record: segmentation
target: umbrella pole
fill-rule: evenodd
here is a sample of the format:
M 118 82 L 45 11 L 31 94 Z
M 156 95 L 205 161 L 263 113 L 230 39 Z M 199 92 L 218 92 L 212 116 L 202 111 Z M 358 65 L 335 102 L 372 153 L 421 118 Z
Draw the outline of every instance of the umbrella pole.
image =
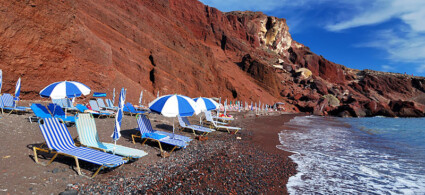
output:
M 174 122 L 175 118 L 173 118 L 173 139 L 174 137 Z
M 116 140 L 114 140 L 114 144 L 113 153 L 115 155 L 116 144 Z

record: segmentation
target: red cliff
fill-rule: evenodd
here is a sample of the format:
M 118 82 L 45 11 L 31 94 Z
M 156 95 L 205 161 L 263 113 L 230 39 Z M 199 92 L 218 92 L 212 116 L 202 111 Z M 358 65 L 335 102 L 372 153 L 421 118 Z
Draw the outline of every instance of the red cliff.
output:
M 147 101 L 151 101 L 159 90 L 161 94 L 180 93 L 193 97 L 198 96 L 215 96 L 246 101 L 261 101 L 270 104 L 277 101 L 287 102 L 287 110 L 313 112 L 318 115 L 363 116 L 383 115 L 392 116 L 418 116 L 423 115 L 424 78 L 370 71 L 360 71 L 347 68 L 329 61 L 313 53 L 305 46 L 292 39 L 285 19 L 268 16 L 258 12 L 234 12 L 224 13 L 214 8 L 206 6 L 196 0 L 167 0 L 145 1 L 122 0 L 86 1 L 77 0 L 69 1 L 53 1 L 32 0 L 28 1 L 0 1 L 0 67 L 3 71 L 4 81 L 2 92 L 13 92 L 14 85 L 18 77 L 22 77 L 22 99 L 38 99 L 38 92 L 45 86 L 53 82 L 65 80 L 75 80 L 85 83 L 95 91 L 111 92 L 113 88 L 124 87 L 128 89 L 128 100 L 135 102 L 141 89 L 147 90 L 146 97 Z

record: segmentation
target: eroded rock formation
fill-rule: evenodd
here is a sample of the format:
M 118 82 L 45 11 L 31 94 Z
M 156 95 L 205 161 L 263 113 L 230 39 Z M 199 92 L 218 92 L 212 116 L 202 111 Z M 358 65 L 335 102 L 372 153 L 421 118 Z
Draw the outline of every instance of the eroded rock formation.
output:
M 303 111 L 321 115 L 356 116 L 423 116 L 425 98 L 424 78 L 366 70 L 362 71 L 347 68 L 329 61 L 323 57 L 313 53 L 305 46 L 292 39 L 285 19 L 268 16 L 260 12 L 231 12 L 225 13 L 194 0 L 162 0 L 148 1 L 114 0 L 84 1 L 80 0 L 62 1 L 51 1 L 33 0 L 29 1 L 0 1 L 0 67 L 3 71 L 4 79 L 3 92 L 13 93 L 15 81 L 22 76 L 22 99 L 36 99 L 40 90 L 50 83 L 63 80 L 77 80 L 88 85 L 95 91 L 111 92 L 113 88 L 128 88 L 128 100 L 135 102 L 141 89 L 146 90 L 145 97 L 147 102 L 153 100 L 158 90 L 161 94 L 180 93 L 190 96 L 215 96 L 246 101 L 260 101 L 270 104 L 278 101 L 284 102 L 288 111 Z

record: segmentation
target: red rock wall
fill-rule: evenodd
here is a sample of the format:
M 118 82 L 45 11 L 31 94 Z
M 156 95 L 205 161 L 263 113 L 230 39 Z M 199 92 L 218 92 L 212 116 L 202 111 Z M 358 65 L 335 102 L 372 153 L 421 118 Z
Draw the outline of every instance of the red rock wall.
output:
M 424 101 L 424 78 L 413 78 L 377 73 L 363 72 L 345 68 L 311 52 L 309 48 L 293 40 L 284 19 L 267 16 L 260 12 L 235 12 L 223 13 L 214 8 L 206 6 L 196 0 L 166 0 L 144 1 L 139 0 L 57 1 L 29 0 L 31 1 L 0 1 L 0 67 L 3 71 L 4 81 L 2 92 L 13 93 L 16 80 L 22 76 L 22 99 L 31 99 L 38 98 L 38 92 L 47 85 L 53 82 L 65 80 L 75 80 L 85 83 L 95 91 L 111 93 L 113 88 L 128 88 L 128 101 L 136 102 L 141 89 L 146 90 L 144 98 L 148 102 L 154 99 L 158 90 L 162 94 L 179 93 L 193 97 L 200 96 L 212 96 L 249 101 L 261 101 L 270 104 L 277 101 L 287 102 L 287 109 L 313 112 L 318 114 L 337 113 L 346 113 L 362 115 L 362 108 L 369 112 L 363 113 L 389 113 L 397 107 L 396 113 L 415 114 Z M 333 95 L 341 102 L 341 106 L 326 107 L 323 98 L 325 94 Z M 309 78 L 301 78 L 296 70 L 302 67 L 309 69 L 314 76 Z M 408 102 L 388 105 L 393 100 Z M 277 64 L 284 66 L 283 70 L 272 68 Z M 404 106 L 411 110 L 405 111 Z M 388 111 L 378 111 L 382 108 Z

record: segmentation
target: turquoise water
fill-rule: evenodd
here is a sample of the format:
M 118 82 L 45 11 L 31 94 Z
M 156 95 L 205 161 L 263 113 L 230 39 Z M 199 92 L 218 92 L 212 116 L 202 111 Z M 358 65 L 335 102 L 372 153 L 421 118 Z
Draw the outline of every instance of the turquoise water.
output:
M 288 190 L 291 194 L 310 194 L 314 193 L 323 194 L 425 194 L 425 118 L 384 118 L 380 117 L 368 118 L 335 118 L 308 116 L 306 117 L 297 117 L 287 123 L 288 129 L 283 130 L 279 135 L 281 144 L 278 148 L 296 153 L 290 157 L 298 164 L 298 173 L 289 179 Z

